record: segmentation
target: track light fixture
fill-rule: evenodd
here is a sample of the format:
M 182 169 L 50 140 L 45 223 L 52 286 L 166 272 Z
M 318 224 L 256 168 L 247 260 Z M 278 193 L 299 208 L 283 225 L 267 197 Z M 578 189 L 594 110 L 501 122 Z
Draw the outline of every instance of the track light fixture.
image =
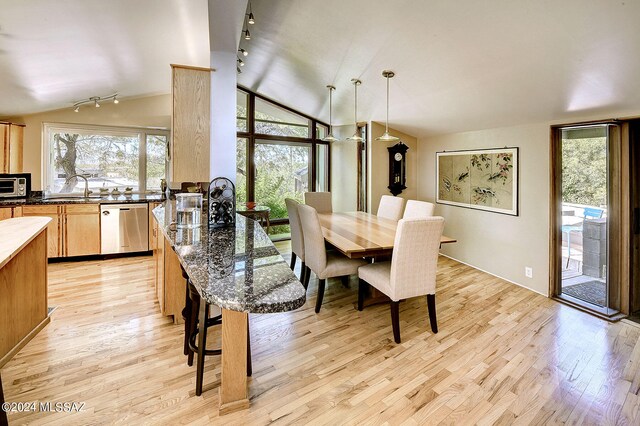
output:
M 244 65 L 244 61 L 242 59 L 238 58 L 237 59 L 238 65 L 241 67 L 245 66 Z
M 79 101 L 78 101 L 73 104 L 73 108 L 74 112 L 79 112 L 81 106 L 88 104 L 93 104 L 94 107 L 98 108 L 101 106 L 100 103 L 101 102 L 112 100 L 114 104 L 118 104 L 120 102 L 117 98 L 118 94 L 114 92 L 114 94 L 107 96 L 99 97 L 101 96 L 95 96 Z
M 237 52 L 240 52 L 244 57 L 248 56 L 249 52 L 246 50 L 242 48 L 241 48 L 237 50 L 239 51 Z
M 252 25 L 256 23 L 255 22 L 254 16 L 252 12 L 251 1 L 249 1 L 249 14 L 247 15 L 248 17 L 248 24 Z
M 244 32 L 244 39 L 246 40 L 250 40 L 251 38 L 250 32 L 247 27 L 246 31 L 245 29 Z

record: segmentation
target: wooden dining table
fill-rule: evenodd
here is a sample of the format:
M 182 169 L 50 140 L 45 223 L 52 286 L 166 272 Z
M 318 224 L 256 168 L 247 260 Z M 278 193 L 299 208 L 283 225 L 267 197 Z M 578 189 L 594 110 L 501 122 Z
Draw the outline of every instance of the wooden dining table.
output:
M 366 212 L 353 212 L 337 213 L 330 213 L 318 214 L 325 240 L 346 256 L 350 258 L 360 258 L 367 257 L 372 258 L 392 255 L 398 221 L 380 217 Z M 443 235 L 440 240 L 440 244 L 454 243 L 458 240 Z

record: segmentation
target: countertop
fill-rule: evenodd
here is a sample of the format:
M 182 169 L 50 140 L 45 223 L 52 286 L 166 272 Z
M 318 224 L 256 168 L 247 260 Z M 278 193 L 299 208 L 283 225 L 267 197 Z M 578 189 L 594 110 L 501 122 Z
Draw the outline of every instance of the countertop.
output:
M 136 203 L 145 202 L 163 202 L 166 198 L 161 194 L 135 194 L 128 196 L 123 195 L 115 196 L 111 195 L 103 197 L 91 197 L 87 198 L 79 197 L 57 198 L 47 198 L 40 196 L 36 196 L 28 198 L 18 199 L 4 199 L 0 198 L 0 207 L 32 205 L 85 204 L 89 203 L 106 204 Z
M 2 244 L 0 244 L 0 268 L 4 267 L 10 260 L 14 257 L 30 242 L 46 228 L 51 219 L 47 217 L 22 217 L 18 218 L 8 219 L 0 221 L 0 234 L 2 237 Z
M 261 226 L 252 220 L 237 214 L 235 227 L 208 229 L 206 213 L 202 215 L 202 224 L 199 228 L 185 229 L 176 229 L 175 223 L 176 215 L 174 200 L 169 200 L 152 210 L 164 234 L 177 254 L 181 264 L 199 293 L 207 302 L 229 310 L 253 313 L 270 313 L 290 311 L 300 307 L 306 302 L 306 291 L 277 250 Z

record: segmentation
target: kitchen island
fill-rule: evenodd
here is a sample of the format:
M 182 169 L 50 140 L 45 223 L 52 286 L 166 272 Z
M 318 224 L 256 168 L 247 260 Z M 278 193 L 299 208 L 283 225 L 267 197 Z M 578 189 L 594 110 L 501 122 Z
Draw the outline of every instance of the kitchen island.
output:
M 306 302 L 306 292 L 258 222 L 237 214 L 235 227 L 208 229 L 206 213 L 202 215 L 202 226 L 195 228 L 176 229 L 175 201 L 169 200 L 152 211 L 164 236 L 175 251 L 183 268 L 202 299 L 221 308 L 222 314 L 222 351 L 220 397 L 220 414 L 249 407 L 246 366 L 247 352 L 248 313 L 274 313 L 290 311 L 300 307 Z M 200 303 L 200 319 L 204 318 L 206 303 Z
M 5 364 L 43 328 L 49 321 L 47 301 L 47 227 L 51 219 L 44 217 L 24 217 L 0 221 L 0 235 L 2 239 L 0 246 L 0 325 L 0 368 Z

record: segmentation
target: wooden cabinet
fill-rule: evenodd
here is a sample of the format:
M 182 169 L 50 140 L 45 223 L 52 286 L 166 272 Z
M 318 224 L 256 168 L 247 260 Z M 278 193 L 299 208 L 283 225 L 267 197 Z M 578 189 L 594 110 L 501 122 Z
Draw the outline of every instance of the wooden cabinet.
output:
M 182 315 L 182 310 L 185 305 L 186 281 L 182 274 L 182 269 L 177 255 L 173 250 L 169 242 L 163 234 L 154 216 L 153 221 L 154 227 L 157 237 L 153 252 L 156 269 L 156 292 L 161 312 L 164 316 L 173 316 L 175 325 L 183 322 Z
M 98 204 L 78 204 L 64 206 L 64 256 L 76 256 L 100 254 L 101 250 L 100 231 L 100 213 Z
M 12 206 L 10 207 L 0 207 L 0 220 L 8 219 L 11 218 L 22 217 L 22 206 Z
M 49 258 L 56 257 L 60 257 L 63 255 L 62 244 L 62 235 L 63 231 L 62 220 L 62 206 L 58 205 L 33 205 L 31 206 L 22 206 L 22 212 L 23 216 L 40 216 L 49 217 L 52 219 L 47 228 L 47 252 Z
M 0 173 L 21 173 L 23 170 L 23 149 L 24 125 L 4 122 L 0 122 Z
M 100 254 L 100 223 L 99 204 L 75 204 L 71 205 L 40 205 L 22 206 L 22 216 L 44 216 L 52 219 L 48 227 L 47 237 L 48 241 L 48 257 L 79 256 Z
M 209 170 L 210 154 L 210 111 L 211 69 L 191 67 L 179 65 L 172 65 L 172 98 L 171 161 L 171 182 L 208 182 L 210 178 Z

